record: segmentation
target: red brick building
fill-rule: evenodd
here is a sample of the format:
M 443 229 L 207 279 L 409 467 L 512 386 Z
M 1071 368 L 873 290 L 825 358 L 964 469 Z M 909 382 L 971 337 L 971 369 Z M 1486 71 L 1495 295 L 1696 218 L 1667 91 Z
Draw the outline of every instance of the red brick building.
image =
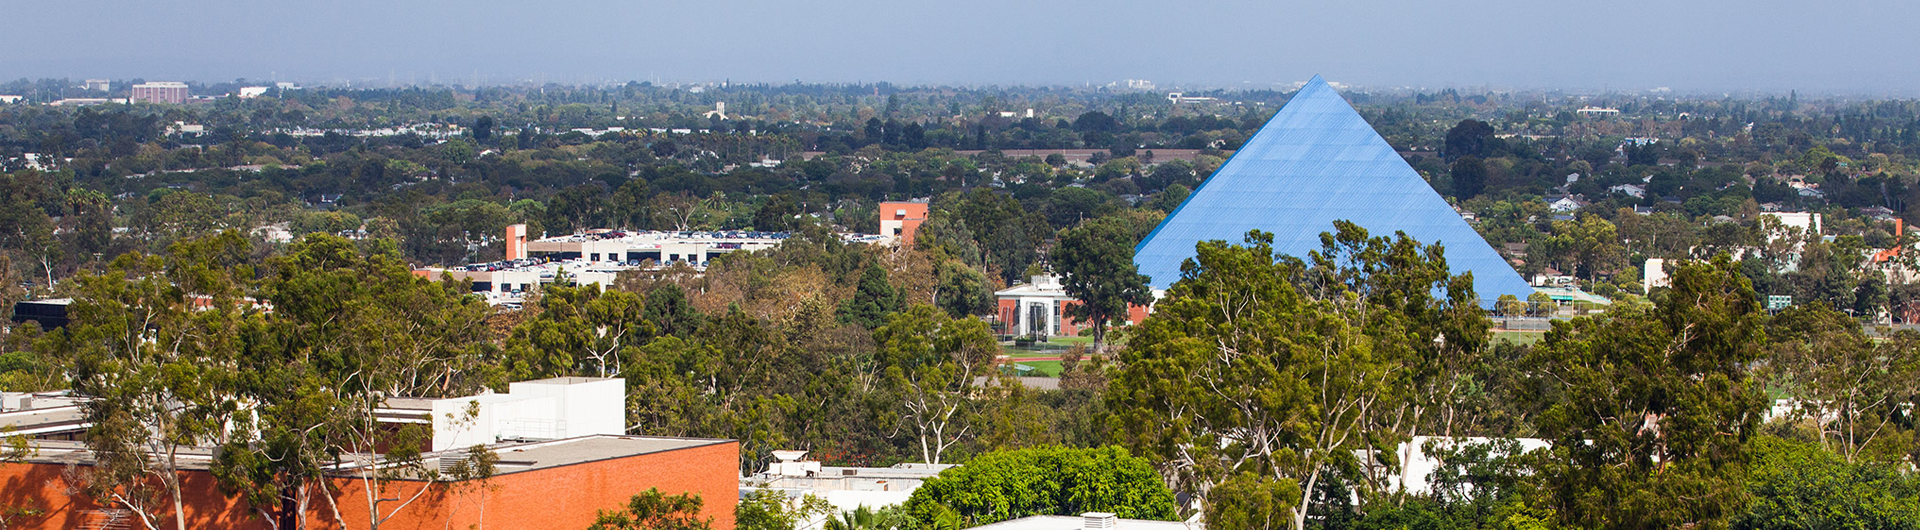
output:
M 1035 276 L 1027 283 L 1013 286 L 995 293 L 998 319 L 1002 327 L 1001 334 L 1016 336 L 1076 336 L 1091 325 L 1065 315 L 1066 308 L 1081 303 L 1067 294 L 1055 276 Z M 1138 325 L 1151 313 L 1151 306 L 1131 305 L 1125 320 L 1126 325 Z

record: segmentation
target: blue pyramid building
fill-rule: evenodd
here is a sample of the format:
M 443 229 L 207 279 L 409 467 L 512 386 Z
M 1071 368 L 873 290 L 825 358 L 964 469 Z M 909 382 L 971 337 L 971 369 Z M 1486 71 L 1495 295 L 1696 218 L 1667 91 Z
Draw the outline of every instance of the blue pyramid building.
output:
M 1197 242 L 1216 239 L 1238 244 L 1254 228 L 1274 234 L 1274 251 L 1303 258 L 1321 247 L 1319 234 L 1333 231 L 1335 220 L 1349 220 L 1380 236 L 1402 231 L 1423 244 L 1443 244 L 1452 273 L 1473 272 L 1476 293 L 1488 307 L 1500 295 L 1511 294 L 1524 299 L 1534 291 L 1438 193 L 1327 83 L 1316 75 L 1215 173 L 1194 192 L 1136 247 L 1135 262 L 1154 288 L 1165 289 L 1178 280 L 1181 262 L 1194 256 Z

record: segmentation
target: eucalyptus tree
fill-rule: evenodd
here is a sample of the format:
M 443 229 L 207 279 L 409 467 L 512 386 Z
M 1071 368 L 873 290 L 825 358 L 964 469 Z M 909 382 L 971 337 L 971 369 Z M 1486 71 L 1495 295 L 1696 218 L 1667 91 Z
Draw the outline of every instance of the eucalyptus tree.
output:
M 1285 522 L 1296 529 L 1305 526 L 1315 490 L 1334 477 L 1355 487 L 1363 505 L 1393 491 L 1383 481 L 1394 469 L 1393 447 L 1424 429 L 1451 432 L 1463 408 L 1459 388 L 1470 383 L 1468 369 L 1486 343 L 1488 322 L 1479 310 L 1469 276 L 1448 273 L 1442 248 L 1423 246 L 1403 235 L 1376 238 L 1354 224 L 1342 222 L 1306 260 L 1274 254 L 1271 234 L 1251 231 L 1241 246 L 1217 240 L 1202 242 L 1154 313 L 1132 336 L 1106 394 L 1118 434 L 1139 452 L 1164 463 L 1161 470 L 1184 489 L 1204 494 L 1210 510 L 1236 513 L 1235 521 Z
M 226 427 L 239 408 L 237 357 L 247 321 L 260 316 L 244 297 L 254 272 L 248 264 L 249 244 L 236 231 L 172 243 L 168 257 L 131 253 L 116 259 L 100 274 L 80 275 L 69 328 L 45 345 L 55 350 L 49 355 L 71 359 L 74 392 L 84 398 L 82 409 L 89 424 L 87 443 L 95 462 L 85 478 L 87 490 L 103 504 L 128 509 L 146 528 L 159 528 L 170 513 L 173 528 L 186 529 L 181 476 L 184 454 L 191 447 L 224 442 L 230 433 Z
M 1724 527 L 1745 503 L 1744 476 L 1752 454 L 1748 445 L 1758 429 L 1767 406 L 1763 384 L 1752 372 L 1765 351 L 1764 317 L 1749 283 L 1725 255 L 1711 262 L 1687 262 L 1674 268 L 1671 287 L 1651 309 L 1629 306 L 1615 308 L 1606 315 L 1560 322 L 1521 364 L 1540 391 L 1515 395 L 1543 410 L 1533 423 L 1541 436 L 1553 444 L 1539 458 L 1534 473 L 1542 494 L 1563 523 L 1592 528 Z

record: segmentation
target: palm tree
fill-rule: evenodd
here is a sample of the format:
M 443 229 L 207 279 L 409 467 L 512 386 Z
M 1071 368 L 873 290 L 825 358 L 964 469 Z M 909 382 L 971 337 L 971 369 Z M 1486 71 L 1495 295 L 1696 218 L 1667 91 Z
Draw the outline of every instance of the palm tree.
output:
M 855 510 L 841 513 L 839 518 L 827 519 L 826 530 L 903 530 L 912 527 L 912 519 L 898 506 L 891 506 L 875 510 L 871 509 L 866 506 L 860 506 Z

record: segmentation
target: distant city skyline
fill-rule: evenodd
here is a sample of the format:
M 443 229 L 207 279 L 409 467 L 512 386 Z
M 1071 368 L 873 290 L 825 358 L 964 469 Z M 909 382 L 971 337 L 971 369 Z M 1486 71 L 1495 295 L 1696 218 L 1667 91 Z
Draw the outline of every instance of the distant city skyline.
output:
M 1920 63 L 1899 56 L 1920 46 L 1920 34 L 1897 26 L 1920 18 L 1920 2 L 1861 0 L 1816 4 L 1767 0 L 1735 3 L 1698 1 L 1541 2 L 1489 0 L 1467 4 L 1387 0 L 1305 3 L 1116 1 L 916 3 L 726 1 L 693 3 L 568 0 L 544 3 L 346 0 L 296 7 L 231 0 L 189 0 L 167 3 L 104 0 L 90 3 L 30 3 L 8 8 L 17 25 L 0 36 L 0 79 L 63 77 L 221 82 L 238 78 L 266 81 L 500 85 L 539 81 L 573 84 L 618 81 L 785 83 L 887 82 L 905 85 L 1099 85 L 1131 79 L 1146 79 L 1161 87 L 1284 88 L 1317 74 L 1354 86 L 1515 90 L 1638 91 L 1668 86 L 1675 94 L 1776 93 L 1881 96 L 1920 96 Z

